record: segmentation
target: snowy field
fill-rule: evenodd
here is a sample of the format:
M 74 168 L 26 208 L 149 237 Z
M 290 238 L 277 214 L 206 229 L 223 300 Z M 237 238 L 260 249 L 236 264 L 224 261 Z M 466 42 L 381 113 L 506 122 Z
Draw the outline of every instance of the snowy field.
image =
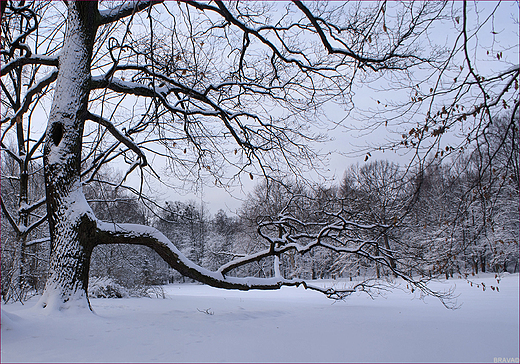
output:
M 488 288 L 496 283 L 494 276 L 486 274 L 471 278 L 476 283 L 485 282 L 487 289 L 472 287 L 464 280 L 456 279 L 434 285 L 446 288 L 455 283 L 460 309 L 447 311 L 437 299 L 428 298 L 423 301 L 399 290 L 388 293 L 386 297 L 373 300 L 362 294 L 334 303 L 318 293 L 290 287 L 270 292 L 245 292 L 227 291 L 195 284 L 165 286 L 167 299 L 134 298 L 90 300 L 95 312 L 61 312 L 46 316 L 31 308 L 35 299 L 23 306 L 16 304 L 2 305 L 1 362 L 277 362 L 486 362 L 519 361 L 519 274 L 502 276 L 499 293 Z

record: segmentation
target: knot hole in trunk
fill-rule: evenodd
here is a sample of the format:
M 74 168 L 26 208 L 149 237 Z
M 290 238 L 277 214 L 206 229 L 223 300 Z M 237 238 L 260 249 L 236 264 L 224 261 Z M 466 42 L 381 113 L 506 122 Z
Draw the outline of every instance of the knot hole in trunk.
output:
M 51 136 L 56 147 L 57 146 L 58 146 L 63 136 L 63 127 L 61 123 L 54 123 L 51 132 Z

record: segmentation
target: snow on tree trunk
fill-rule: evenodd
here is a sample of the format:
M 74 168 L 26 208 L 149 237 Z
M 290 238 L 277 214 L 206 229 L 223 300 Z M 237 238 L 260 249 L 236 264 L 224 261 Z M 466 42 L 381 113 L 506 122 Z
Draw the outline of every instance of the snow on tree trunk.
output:
M 44 307 L 53 306 L 58 309 L 73 304 L 88 305 L 86 292 L 87 288 L 90 257 L 94 245 L 95 227 L 95 218 L 83 195 L 80 177 L 81 148 L 89 92 L 91 56 L 97 27 L 96 22 L 98 12 L 96 1 L 68 2 L 68 13 L 67 28 L 62 52 L 59 59 L 59 72 L 46 132 L 44 151 L 45 178 L 51 243 L 50 274 L 40 304 Z

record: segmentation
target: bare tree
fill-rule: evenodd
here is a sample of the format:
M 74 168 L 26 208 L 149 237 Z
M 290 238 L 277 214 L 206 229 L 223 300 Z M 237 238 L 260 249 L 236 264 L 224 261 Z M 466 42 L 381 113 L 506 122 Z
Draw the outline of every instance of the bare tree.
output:
M 45 292 L 40 302 L 41 307 L 62 307 L 73 304 L 86 304 L 90 257 L 96 245 L 120 243 L 144 245 L 153 249 L 172 267 L 184 275 L 213 286 L 231 289 L 277 289 L 283 286 L 304 286 L 324 293 L 333 298 L 341 298 L 355 291 L 370 289 L 370 284 L 363 283 L 341 290 L 312 286 L 299 278 L 287 279 L 278 274 L 276 257 L 287 251 L 303 253 L 316 248 L 361 255 L 391 269 L 395 274 L 426 293 L 443 296 L 429 290 L 423 281 L 416 281 L 392 262 L 392 250 L 374 256 L 366 248 L 373 245 L 373 241 L 360 241 L 348 234 L 352 229 L 387 229 L 384 225 L 362 223 L 345 219 L 344 210 L 319 210 L 318 218 L 310 222 L 300 221 L 292 212 L 292 200 L 279 214 L 261 223 L 258 231 L 266 239 L 268 249 L 229 261 L 214 272 L 204 269 L 189 260 L 159 231 L 148 226 L 102 221 L 96 217 L 83 195 L 83 184 L 100 181 L 98 172 L 107 163 L 122 159 L 130 166 L 117 187 L 133 190 L 124 183 L 131 173 L 139 173 L 141 187 L 132 189 L 139 194 L 148 177 L 161 175 L 150 160 L 164 158 L 166 167 L 182 184 L 205 176 L 225 187 L 229 182 L 261 175 L 271 179 L 287 170 L 302 177 L 304 168 L 315 168 L 316 155 L 308 144 L 322 137 L 312 132 L 325 104 L 332 101 L 352 109 L 352 86 L 369 74 L 408 75 L 416 67 L 431 67 L 438 71 L 450 57 L 435 49 L 430 52 L 420 51 L 421 39 L 435 21 L 445 19 L 446 2 L 393 3 L 304 3 L 296 1 L 287 4 L 236 2 L 230 3 L 135 1 L 121 3 L 70 1 L 51 4 L 56 16 L 64 14 L 66 30 L 46 33 L 45 41 L 56 46 L 43 51 L 18 37 L 7 42 L 2 53 L 13 55 L 1 66 L 2 81 L 16 69 L 38 66 L 43 73 L 24 93 L 19 104 L 10 105 L 2 115 L 2 138 L 19 125 L 18 121 L 43 91 L 52 85 L 54 92 L 45 132 L 42 136 L 47 212 L 51 243 L 50 270 Z M 238 278 L 231 275 L 232 270 L 265 257 L 275 257 L 275 276 L 271 278 Z M 11 1 L 6 4 L 3 18 L 30 11 L 40 3 L 17 4 Z M 50 20 L 44 16 L 31 16 L 31 29 L 44 29 Z M 518 71 L 501 73 L 495 77 L 513 77 Z M 487 85 L 470 72 L 478 87 Z M 502 99 L 499 93 L 492 104 Z
M 385 161 L 373 161 L 362 166 L 356 165 L 347 170 L 340 189 L 348 207 L 349 214 L 360 221 L 390 226 L 390 228 L 382 232 L 382 247 L 387 250 L 391 250 L 390 243 L 402 245 L 399 236 L 403 228 L 403 221 L 408 213 L 413 202 L 414 193 L 412 184 L 407 179 L 399 165 Z M 376 275 L 380 277 L 380 268 L 376 263 Z M 378 254 L 379 246 L 375 245 L 375 254 Z M 398 249 L 399 250 L 407 249 L 405 244 Z M 396 266 L 390 256 L 390 265 Z
M 2 98 L 2 118 L 6 117 L 9 111 L 16 111 L 10 124 L 11 135 L 4 129 L 0 140 L 2 151 L 2 194 L 0 201 L 3 217 L 8 223 L 2 231 L 2 262 L 12 262 L 11 268 L 2 271 L 2 295 L 5 300 L 13 299 L 22 300 L 26 297 L 29 288 L 36 288 L 34 275 L 41 260 L 45 259 L 41 252 L 47 249 L 38 247 L 40 243 L 48 243 L 50 239 L 42 239 L 41 231 L 47 220 L 45 212 L 45 192 L 43 186 L 43 170 L 42 155 L 43 135 L 38 124 L 42 122 L 39 117 L 38 103 L 48 98 L 47 92 L 50 84 L 56 79 L 56 73 L 52 73 L 42 80 L 37 80 L 48 59 L 43 59 L 33 63 L 29 61 L 26 68 L 19 59 L 29 60 L 33 56 L 32 52 L 44 52 L 49 56 L 54 53 L 51 42 L 38 34 L 38 17 L 45 14 L 49 7 L 41 2 L 32 6 L 10 7 L 7 12 L 2 11 L 2 63 L 12 65 L 6 70 L 2 68 Z M 61 23 L 57 22 L 55 31 L 59 31 Z M 6 3 L 2 3 L 3 10 Z

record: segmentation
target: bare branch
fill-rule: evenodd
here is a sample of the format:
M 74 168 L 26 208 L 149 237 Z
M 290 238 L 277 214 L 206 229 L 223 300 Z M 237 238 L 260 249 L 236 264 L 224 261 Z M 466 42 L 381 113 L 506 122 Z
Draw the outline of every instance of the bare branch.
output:
M 4 203 L 2 196 L 0 196 L 0 203 L 3 214 L 6 216 L 8 221 L 11 226 L 15 231 L 18 236 L 21 236 L 22 234 L 22 230 L 21 232 L 20 228 L 11 215 L 7 209 Z
M 22 104 L 20 108 L 16 110 L 14 115 L 9 118 L 2 120 L 2 124 L 10 120 L 11 120 L 11 127 L 15 123 L 17 119 L 23 115 L 29 108 L 32 102 L 32 97 L 37 94 L 41 92 L 44 88 L 48 86 L 56 80 L 58 75 L 58 71 L 56 70 L 49 74 L 28 90 L 25 96 Z
M 93 114 L 88 111 L 86 118 L 87 119 L 95 122 L 105 127 L 115 138 L 137 154 L 141 161 L 139 166 L 144 167 L 147 165 L 147 160 L 145 155 L 138 145 L 133 142 L 130 138 L 124 135 L 109 121 L 98 115 Z

